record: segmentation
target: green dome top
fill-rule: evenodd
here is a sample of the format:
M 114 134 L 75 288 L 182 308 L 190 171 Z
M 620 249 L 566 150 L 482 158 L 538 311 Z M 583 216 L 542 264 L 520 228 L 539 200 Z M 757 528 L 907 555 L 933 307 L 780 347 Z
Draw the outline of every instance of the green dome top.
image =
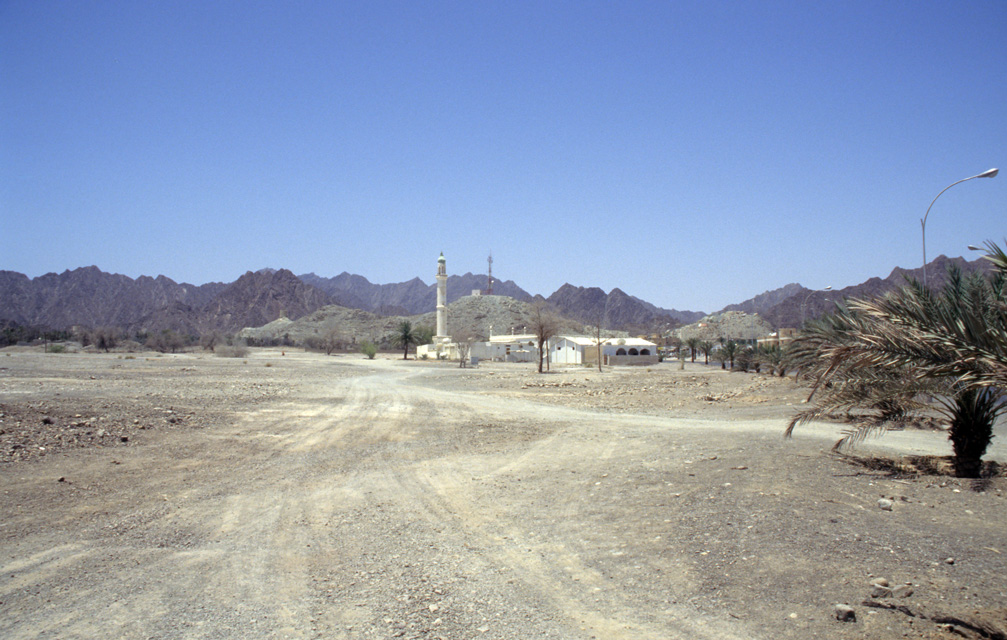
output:
M 443 254 L 443 252 L 441 252 L 439 259 L 438 257 L 438 262 L 441 263 L 447 262 Z

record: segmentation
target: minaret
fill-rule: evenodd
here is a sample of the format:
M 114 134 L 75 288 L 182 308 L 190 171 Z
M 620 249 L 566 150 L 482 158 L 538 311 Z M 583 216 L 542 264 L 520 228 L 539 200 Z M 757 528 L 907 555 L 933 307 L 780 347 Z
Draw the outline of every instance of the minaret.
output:
M 436 274 L 437 286 L 436 329 L 436 335 L 433 343 L 438 344 L 450 342 L 450 338 L 447 334 L 446 319 L 446 283 L 447 279 L 445 258 L 442 252 L 438 259 L 437 276 Z

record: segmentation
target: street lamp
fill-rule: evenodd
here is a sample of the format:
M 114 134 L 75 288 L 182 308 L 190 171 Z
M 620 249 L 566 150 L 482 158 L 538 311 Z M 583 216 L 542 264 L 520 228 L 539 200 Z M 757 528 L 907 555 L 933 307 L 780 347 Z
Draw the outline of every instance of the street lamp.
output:
M 925 224 L 930 210 L 938 198 L 946 191 L 952 187 L 963 182 L 977 178 L 990 178 L 995 177 L 998 173 L 998 168 L 992 168 L 982 173 L 957 181 L 946 187 L 934 198 L 927 210 L 925 216 L 921 220 L 923 248 L 923 273 L 924 285 L 926 288 L 927 282 L 925 245 Z
M 815 291 L 810 291 L 806 296 L 803 301 L 801 306 L 802 310 L 802 328 L 806 321 L 806 304 L 809 298 L 815 293 L 819 291 L 830 291 L 833 287 L 830 285 L 821 290 Z

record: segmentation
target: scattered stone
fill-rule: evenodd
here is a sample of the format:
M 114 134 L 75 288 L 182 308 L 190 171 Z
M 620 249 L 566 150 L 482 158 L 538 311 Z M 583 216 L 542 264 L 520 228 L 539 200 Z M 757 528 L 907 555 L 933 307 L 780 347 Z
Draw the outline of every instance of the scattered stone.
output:
M 883 498 L 878 500 L 878 507 L 882 510 L 888 511 L 892 511 L 893 507 L 893 501 Z
M 44 424 L 49 425 L 53 424 L 53 419 L 49 416 L 44 416 L 41 421 Z
M 853 608 L 844 604 L 834 604 L 834 614 L 837 620 L 843 622 L 856 622 L 856 615 Z
M 119 441 L 124 443 L 129 441 L 129 437 L 127 436 L 121 436 Z
M 59 483 L 64 483 L 66 482 L 66 478 L 64 477 L 60 477 L 58 480 Z
M 949 565 L 953 565 L 955 564 L 955 560 L 953 557 L 949 557 L 944 560 L 944 562 Z
M 912 586 L 908 584 L 903 584 L 893 589 L 892 592 L 893 597 L 900 598 L 906 598 L 910 596 L 915 592 Z
M 871 598 L 887 598 L 893 596 L 893 590 L 887 586 L 877 584 L 872 587 Z

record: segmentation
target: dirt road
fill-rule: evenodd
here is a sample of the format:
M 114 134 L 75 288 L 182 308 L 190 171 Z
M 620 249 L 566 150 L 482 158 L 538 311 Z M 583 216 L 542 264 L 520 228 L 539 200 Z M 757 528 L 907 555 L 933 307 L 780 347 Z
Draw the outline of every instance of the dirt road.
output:
M 113 404 L 145 401 L 124 391 L 146 384 L 186 405 L 197 424 L 204 404 L 209 418 L 197 427 L 138 431 L 122 446 L 67 450 L 35 460 L 0 465 L 0 638 L 569 638 L 574 639 L 943 637 L 948 628 L 931 620 L 940 616 L 1002 624 L 1007 603 L 1003 585 L 1007 542 L 1002 528 L 1007 510 L 1000 478 L 980 492 L 957 480 L 937 477 L 892 478 L 825 455 L 824 426 L 783 442 L 779 418 L 729 420 L 589 410 L 523 397 L 524 390 L 489 384 L 491 369 L 463 370 L 419 363 L 268 352 L 243 362 L 192 358 L 123 362 L 92 355 L 87 367 Z M 66 402 L 94 391 L 78 390 L 79 366 L 22 360 L 19 353 L 7 361 L 0 402 L 14 405 L 62 392 Z M 870 598 L 869 580 L 879 576 L 913 585 L 914 595 L 895 602 L 914 613 L 860 605 Z M 836 622 L 832 605 L 842 602 L 855 606 L 858 622 Z M 892 511 L 877 508 L 880 496 L 893 499 Z M 117 377 L 109 372 L 115 365 L 130 369 Z

